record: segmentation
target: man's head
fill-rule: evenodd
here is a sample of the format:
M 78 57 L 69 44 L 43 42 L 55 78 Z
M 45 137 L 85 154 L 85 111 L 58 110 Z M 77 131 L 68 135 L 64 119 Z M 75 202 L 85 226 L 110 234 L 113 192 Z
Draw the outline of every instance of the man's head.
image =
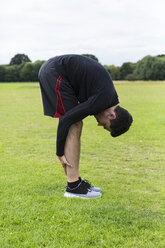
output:
M 118 105 L 111 107 L 96 115 L 95 116 L 96 120 L 97 118 L 98 126 L 103 126 L 106 130 L 111 132 L 111 136 L 114 137 L 116 137 L 124 133 L 129 130 L 129 128 L 131 125 L 133 121 L 133 119 L 131 115 L 127 110 L 123 108 Z

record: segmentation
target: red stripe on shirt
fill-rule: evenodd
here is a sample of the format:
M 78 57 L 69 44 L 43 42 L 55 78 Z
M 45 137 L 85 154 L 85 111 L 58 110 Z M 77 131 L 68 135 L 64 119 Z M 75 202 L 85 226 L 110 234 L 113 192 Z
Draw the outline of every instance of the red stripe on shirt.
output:
M 57 95 L 57 99 L 56 112 L 54 116 L 54 118 L 59 118 L 65 114 L 66 113 L 62 100 L 60 92 L 60 86 L 62 78 L 61 75 L 60 75 L 57 80 L 56 88 L 55 90 Z

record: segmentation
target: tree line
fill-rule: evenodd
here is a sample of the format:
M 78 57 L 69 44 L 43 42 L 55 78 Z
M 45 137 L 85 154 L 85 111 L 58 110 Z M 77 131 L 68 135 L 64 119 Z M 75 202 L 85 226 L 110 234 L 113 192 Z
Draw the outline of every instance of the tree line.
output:
M 137 80 L 165 80 L 165 56 L 163 53 L 162 55 L 152 56 L 148 55 L 143 58 L 136 63 L 133 63 L 129 62 L 123 63 L 121 67 L 119 67 L 112 65 L 108 65 L 110 66 L 105 65 L 105 67 L 109 72 L 111 75 L 112 79 L 117 80 L 128 80 L 132 81 Z
M 165 56 L 163 53 L 162 55 L 152 56 L 148 55 L 143 58 L 136 63 L 128 62 L 123 63 L 121 66 L 109 65 L 104 65 L 104 66 L 110 74 L 113 80 L 128 80 L 132 81 L 137 80 L 165 80 Z M 28 56 L 24 54 L 16 54 L 11 60 L 8 65 L 0 65 L 0 82 L 33 82 L 38 81 L 38 73 L 41 66 L 45 61 L 41 61 L 39 60 L 32 63 Z M 90 54 L 84 54 L 82 55 L 87 56 L 99 62 L 98 58 L 94 55 Z
M 41 66 L 44 62 L 45 61 L 39 61 L 39 60 L 33 63 L 31 61 L 27 55 L 23 54 L 16 54 L 11 60 L 9 64 L 10 65 L 0 65 L 0 82 L 33 82 L 38 81 L 38 73 Z

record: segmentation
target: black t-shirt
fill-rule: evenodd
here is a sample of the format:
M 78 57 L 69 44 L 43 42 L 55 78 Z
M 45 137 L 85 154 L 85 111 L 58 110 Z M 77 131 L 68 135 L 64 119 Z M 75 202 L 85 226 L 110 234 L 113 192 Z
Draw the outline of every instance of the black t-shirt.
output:
M 114 106 L 119 103 L 117 94 L 113 83 L 109 73 L 107 71 L 101 64 L 94 60 L 88 57 L 79 55 L 64 55 L 55 57 L 55 66 L 63 77 L 69 82 L 73 89 L 79 102 L 77 106 L 65 113 L 65 115 L 60 118 L 58 127 L 57 136 L 57 155 L 60 156 L 64 155 L 64 151 L 65 143 L 68 132 L 71 125 L 83 119 L 89 115 L 95 115 L 101 112 L 110 107 Z

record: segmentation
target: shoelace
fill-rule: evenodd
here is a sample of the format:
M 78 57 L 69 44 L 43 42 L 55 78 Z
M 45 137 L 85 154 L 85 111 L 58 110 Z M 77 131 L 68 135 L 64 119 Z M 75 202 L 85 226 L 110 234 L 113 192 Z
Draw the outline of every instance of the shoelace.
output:
M 85 190 L 90 191 L 91 191 L 89 188 L 87 183 L 83 180 L 82 180 L 80 184 L 80 188 L 84 191 L 87 191 Z
M 83 181 L 86 183 L 89 188 L 93 187 L 89 181 L 85 179 Z

